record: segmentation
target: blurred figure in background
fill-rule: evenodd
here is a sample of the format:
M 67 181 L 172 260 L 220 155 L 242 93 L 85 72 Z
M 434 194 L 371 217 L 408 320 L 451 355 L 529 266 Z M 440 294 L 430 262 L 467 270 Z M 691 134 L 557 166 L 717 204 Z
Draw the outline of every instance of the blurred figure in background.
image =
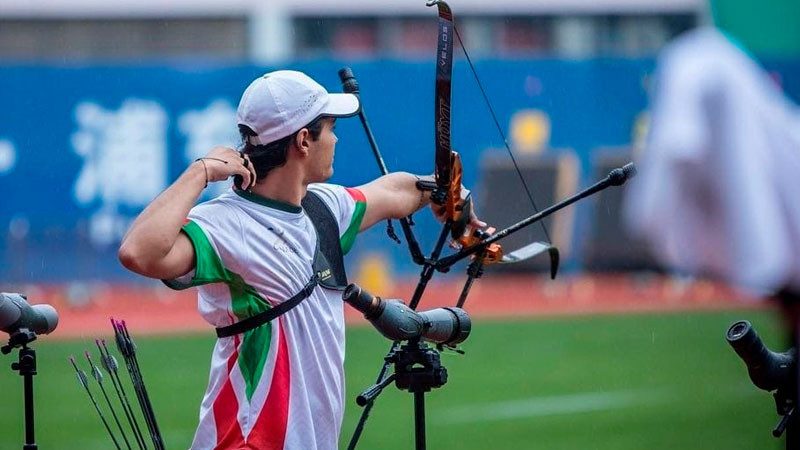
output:
M 701 28 L 681 36 L 663 51 L 659 60 L 649 140 L 641 166 L 641 176 L 630 191 L 626 214 L 630 226 L 647 238 L 669 264 L 693 273 L 707 273 L 720 276 L 740 286 L 765 292 L 773 292 L 784 287 L 800 292 L 800 200 L 797 196 L 797 177 L 800 172 L 800 111 L 782 92 L 747 45 L 760 49 L 765 57 L 776 56 L 766 49 L 800 55 L 800 34 L 793 39 L 796 48 L 764 45 L 766 38 L 750 34 L 750 29 L 761 28 L 767 36 L 776 28 L 790 35 L 800 33 L 800 3 L 772 0 L 766 4 L 739 3 L 740 9 L 728 5 L 714 16 L 740 18 L 776 18 L 760 23 L 720 22 L 718 28 Z M 795 27 L 779 27 L 781 16 L 783 22 L 792 21 Z
M 665 49 L 659 58 L 649 140 L 640 165 L 640 176 L 629 189 L 625 214 L 627 223 L 638 234 L 642 235 L 670 266 L 689 273 L 714 276 L 766 297 L 776 297 L 781 301 L 796 344 L 800 320 L 796 310 L 800 304 L 800 120 L 800 111 L 760 63 L 776 58 L 800 57 L 800 1 L 771 0 L 764 2 L 726 1 L 711 2 L 716 27 L 705 27 L 684 34 Z

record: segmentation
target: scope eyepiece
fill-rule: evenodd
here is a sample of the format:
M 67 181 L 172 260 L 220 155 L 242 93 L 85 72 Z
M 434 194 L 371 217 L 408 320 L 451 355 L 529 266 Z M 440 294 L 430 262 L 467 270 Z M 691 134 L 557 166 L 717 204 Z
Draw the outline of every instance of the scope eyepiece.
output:
M 726 339 L 745 364 L 753 384 L 766 391 L 771 391 L 781 388 L 796 389 L 792 380 L 796 365 L 796 352 L 792 349 L 783 353 L 777 353 L 770 350 L 765 346 L 756 331 L 748 321 L 743 320 L 733 323 L 726 332 Z
M 726 338 L 730 343 L 737 342 L 741 340 L 747 333 L 753 330 L 749 322 L 745 320 L 743 320 L 735 323 L 730 326 L 726 334 Z
M 371 320 L 381 315 L 385 307 L 380 297 L 376 297 L 364 290 L 359 286 L 353 283 L 346 287 L 342 297 L 344 301 L 363 313 L 366 320 Z

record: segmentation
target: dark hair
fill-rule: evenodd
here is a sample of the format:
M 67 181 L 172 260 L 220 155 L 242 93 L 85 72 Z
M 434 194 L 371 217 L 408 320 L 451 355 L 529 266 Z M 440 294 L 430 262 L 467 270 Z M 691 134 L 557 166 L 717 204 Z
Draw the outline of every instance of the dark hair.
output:
M 248 155 L 257 174 L 257 180 L 262 181 L 272 169 L 283 166 L 286 162 L 288 151 L 291 144 L 295 139 L 300 130 L 276 141 L 262 145 L 256 145 L 249 142 L 248 137 L 257 135 L 254 131 L 245 125 L 240 124 L 238 126 L 242 141 L 241 151 Z M 323 127 L 323 119 L 327 116 L 320 116 L 302 128 L 308 129 L 311 139 L 315 141 L 319 138 Z

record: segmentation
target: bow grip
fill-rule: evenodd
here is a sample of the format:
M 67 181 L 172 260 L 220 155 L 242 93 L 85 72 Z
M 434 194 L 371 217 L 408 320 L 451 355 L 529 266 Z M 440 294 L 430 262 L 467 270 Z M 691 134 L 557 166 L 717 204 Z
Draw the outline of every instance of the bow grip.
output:
M 452 220 L 451 235 L 452 238 L 457 241 L 464 236 L 469 225 L 472 214 L 472 202 L 471 193 L 462 200 L 459 195 L 459 200 L 454 206 L 455 213 L 451 216 Z

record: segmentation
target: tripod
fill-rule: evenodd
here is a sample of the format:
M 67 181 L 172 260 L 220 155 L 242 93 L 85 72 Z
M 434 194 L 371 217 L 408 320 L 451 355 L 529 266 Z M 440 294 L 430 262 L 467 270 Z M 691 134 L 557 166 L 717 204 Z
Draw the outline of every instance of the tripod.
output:
M 726 334 L 726 338 L 735 351 L 744 362 L 751 380 L 756 387 L 773 393 L 777 412 L 782 417 L 771 434 L 777 439 L 786 433 L 786 449 L 797 449 L 800 436 L 800 422 L 797 415 L 798 395 L 798 385 L 800 381 L 800 367 L 797 360 L 797 350 L 800 343 L 800 295 L 790 290 L 782 290 L 774 296 L 782 304 L 782 308 L 789 320 L 791 331 L 790 339 L 794 346 L 788 351 L 781 353 L 773 352 L 766 347 L 757 333 L 748 321 L 740 320 L 731 325 Z
M 787 396 L 784 389 L 778 389 L 774 394 L 776 409 L 781 418 L 778 424 L 772 431 L 772 435 L 777 438 L 786 433 L 786 449 L 792 449 L 796 448 L 798 435 L 798 423 L 795 414 L 794 396 Z
M 36 333 L 27 329 L 20 329 L 11 335 L 9 342 L 0 349 L 3 354 L 8 354 L 15 348 L 19 347 L 19 354 L 17 362 L 12 363 L 11 368 L 19 373 L 23 377 L 24 383 L 24 403 L 25 425 L 25 442 L 23 445 L 23 450 L 37 450 L 39 446 L 35 443 L 34 430 L 34 409 L 33 386 L 33 376 L 37 374 L 36 369 L 36 355 L 34 350 L 27 345 L 36 339 Z
M 778 300 L 782 305 L 784 311 L 789 318 L 791 335 L 790 340 L 795 350 L 793 356 L 794 362 L 789 383 L 774 393 L 774 397 L 778 414 L 782 416 L 781 420 L 773 431 L 773 436 L 778 437 L 785 431 L 786 435 L 786 449 L 793 449 L 800 445 L 800 418 L 797 413 L 797 406 L 800 399 L 798 395 L 800 391 L 800 367 L 797 363 L 797 353 L 800 343 L 800 294 L 796 290 L 787 288 L 778 292 L 776 296 Z
M 376 384 L 361 393 L 356 400 L 360 406 L 364 406 L 374 401 L 384 388 L 394 381 L 398 388 L 414 394 L 415 450 L 425 450 L 426 446 L 425 423 L 425 404 L 424 395 L 432 389 L 443 386 L 447 381 L 447 369 L 441 365 L 440 355 L 436 350 L 429 347 L 419 339 L 412 339 L 406 344 L 390 352 L 384 360 L 388 363 L 394 365 L 395 371 Z

